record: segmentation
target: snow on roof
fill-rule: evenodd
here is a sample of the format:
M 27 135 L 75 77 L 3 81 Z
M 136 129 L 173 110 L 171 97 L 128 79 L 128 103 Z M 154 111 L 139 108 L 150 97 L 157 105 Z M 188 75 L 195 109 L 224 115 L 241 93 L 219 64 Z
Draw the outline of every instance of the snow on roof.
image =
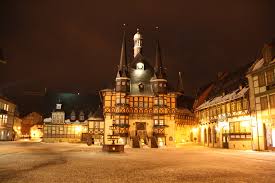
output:
M 253 67 L 252 71 L 258 70 L 259 69 L 263 66 L 264 62 L 264 59 L 263 58 L 258 61 L 256 63 Z
M 71 119 L 66 119 L 65 122 L 65 124 L 84 124 L 87 122 L 85 121 L 81 122 L 77 120 L 72 122 L 72 121 L 69 120 Z
M 245 88 L 240 89 L 242 90 L 238 89 L 236 90 L 231 93 L 228 94 L 224 96 L 220 96 L 213 98 L 215 99 L 209 100 L 200 105 L 197 109 L 198 110 L 209 107 L 215 105 L 226 102 L 227 101 L 228 101 L 240 98 L 244 96 L 247 92 L 248 91 L 248 87 L 243 87 Z
M 48 118 L 44 118 L 43 122 L 46 123 L 48 123 L 52 121 L 52 118 L 50 117 Z

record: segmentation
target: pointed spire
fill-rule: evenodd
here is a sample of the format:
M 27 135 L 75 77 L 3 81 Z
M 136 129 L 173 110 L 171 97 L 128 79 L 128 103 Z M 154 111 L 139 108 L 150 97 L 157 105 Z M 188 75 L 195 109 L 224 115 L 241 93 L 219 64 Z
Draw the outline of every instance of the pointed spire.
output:
M 162 62 L 161 55 L 161 51 L 160 47 L 159 40 L 157 40 L 156 51 L 156 56 L 155 65 L 155 69 L 156 71 L 162 68 Z
M 159 39 L 157 39 L 156 44 L 156 52 L 155 65 L 154 67 L 156 75 L 158 79 L 165 79 L 166 77 L 165 72 L 162 61 L 161 54 L 161 50 L 160 46 Z M 158 33 L 158 29 L 160 28 L 156 27 L 157 35 Z
M 184 92 L 184 87 L 183 86 L 182 75 L 180 71 L 179 73 L 177 87 L 177 91 L 183 94 Z
M 120 77 L 124 77 L 128 75 L 128 71 L 127 67 L 128 65 L 127 60 L 126 45 L 126 41 L 125 37 L 126 35 L 125 26 L 127 25 L 123 24 L 124 27 L 123 38 L 121 50 L 120 61 L 118 71 L 118 75 L 120 75 Z

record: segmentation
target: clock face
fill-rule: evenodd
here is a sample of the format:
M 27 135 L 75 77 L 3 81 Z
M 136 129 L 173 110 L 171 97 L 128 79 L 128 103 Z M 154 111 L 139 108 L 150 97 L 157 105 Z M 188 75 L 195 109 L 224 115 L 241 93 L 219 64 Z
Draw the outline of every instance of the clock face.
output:
M 137 63 L 136 68 L 138 70 L 144 70 L 144 64 L 142 63 Z

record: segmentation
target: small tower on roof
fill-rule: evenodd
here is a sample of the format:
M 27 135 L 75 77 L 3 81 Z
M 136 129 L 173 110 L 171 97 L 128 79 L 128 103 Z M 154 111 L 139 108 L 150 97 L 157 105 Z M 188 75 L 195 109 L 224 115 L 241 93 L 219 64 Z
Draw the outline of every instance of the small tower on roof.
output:
M 157 38 L 156 45 L 156 54 L 154 70 L 154 76 L 151 80 L 153 92 L 156 94 L 166 94 L 167 92 L 167 79 L 165 71 L 165 69 L 163 66 L 161 54 L 161 50 L 159 41 Z M 158 31 L 158 27 L 156 27 L 157 32 Z
M 115 88 L 116 92 L 122 92 L 129 93 L 130 91 L 130 80 L 128 70 L 127 54 L 126 51 L 126 42 L 125 38 L 126 34 L 124 29 L 122 45 L 121 49 L 120 60 L 120 62 L 118 68 L 118 70 L 116 78 L 116 86 Z M 124 25 L 125 27 L 125 24 Z
M 139 31 L 139 28 L 137 28 L 137 32 L 134 36 L 133 41 L 134 39 L 134 58 L 139 54 L 137 53 L 142 53 L 142 46 L 143 38 Z
M 179 71 L 178 76 L 177 91 L 178 92 L 183 95 L 184 94 L 184 90 L 182 78 L 182 73 L 180 72 Z

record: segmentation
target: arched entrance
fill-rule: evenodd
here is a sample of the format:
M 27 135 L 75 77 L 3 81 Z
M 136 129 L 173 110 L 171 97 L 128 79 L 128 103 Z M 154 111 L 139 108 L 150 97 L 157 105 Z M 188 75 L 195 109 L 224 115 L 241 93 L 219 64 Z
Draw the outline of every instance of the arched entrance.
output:
M 206 128 L 204 128 L 204 144 L 208 143 L 207 142 L 207 135 Z
M 193 132 L 191 132 L 190 135 L 190 141 L 193 142 Z
M 212 144 L 212 132 L 210 126 L 208 129 L 208 147 L 211 142 Z

